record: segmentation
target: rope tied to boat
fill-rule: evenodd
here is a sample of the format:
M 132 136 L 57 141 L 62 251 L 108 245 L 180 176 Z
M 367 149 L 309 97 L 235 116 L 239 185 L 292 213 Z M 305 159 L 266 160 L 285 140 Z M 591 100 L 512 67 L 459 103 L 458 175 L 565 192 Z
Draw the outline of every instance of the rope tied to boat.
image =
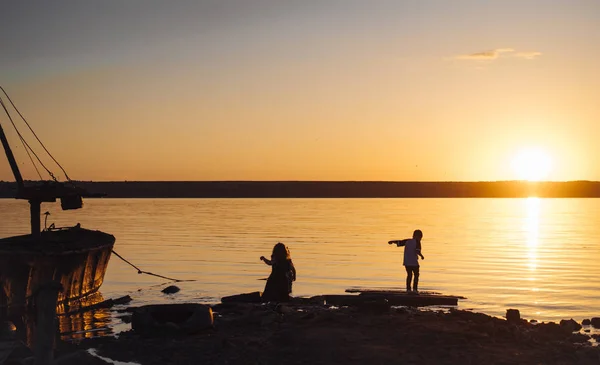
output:
M 131 266 L 138 271 L 138 274 L 144 274 L 153 276 L 157 277 L 176 282 L 184 282 L 195 281 L 197 280 L 189 279 L 186 280 L 182 279 L 177 279 L 164 276 L 160 275 L 150 272 L 144 271 L 117 253 L 116 251 L 112 250 L 112 254 L 113 253 L 119 258 Z

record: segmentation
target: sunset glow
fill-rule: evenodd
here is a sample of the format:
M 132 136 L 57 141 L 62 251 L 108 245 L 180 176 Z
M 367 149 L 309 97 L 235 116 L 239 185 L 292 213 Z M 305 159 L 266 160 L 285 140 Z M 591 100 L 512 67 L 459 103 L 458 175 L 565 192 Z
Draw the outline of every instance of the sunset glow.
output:
M 550 156 L 544 151 L 540 149 L 525 149 L 518 152 L 514 158 L 512 164 L 517 180 L 538 181 L 547 179 L 551 171 L 552 163 Z
M 495 1 L 330 1 L 284 2 L 232 0 L 226 1 L 159 2 L 151 4 L 108 0 L 99 5 L 61 1 L 32 5 L 14 1 L 0 13 L 0 33 L 16 35 L 4 41 L 0 61 L 0 80 L 42 140 L 74 180 L 344 180 L 397 181 L 600 180 L 600 110 L 597 106 L 600 84 L 597 62 L 600 57 L 600 1 L 583 0 L 575 6 L 567 1 L 528 0 L 517 2 Z M 26 180 L 38 176 L 8 120 L 0 117 Z M 7 162 L 0 162 L 0 180 L 14 180 Z M 542 144 L 545 152 L 517 152 Z M 20 127 L 27 141 L 36 141 L 21 122 Z M 52 161 L 43 160 L 58 174 Z

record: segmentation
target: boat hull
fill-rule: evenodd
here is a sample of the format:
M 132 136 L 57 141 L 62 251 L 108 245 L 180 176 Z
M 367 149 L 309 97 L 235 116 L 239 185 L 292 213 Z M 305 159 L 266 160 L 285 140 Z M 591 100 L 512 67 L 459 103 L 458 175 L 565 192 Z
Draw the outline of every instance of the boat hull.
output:
M 60 282 L 63 288 L 58 297 L 58 302 L 66 302 L 80 298 L 97 291 L 102 285 L 115 240 L 114 236 L 101 232 L 75 227 L 71 228 L 47 231 L 42 232 L 40 237 L 35 239 L 29 235 L 0 239 L 0 308 L 7 308 L 6 314 L 15 311 L 22 311 L 31 301 L 40 286 L 50 281 Z

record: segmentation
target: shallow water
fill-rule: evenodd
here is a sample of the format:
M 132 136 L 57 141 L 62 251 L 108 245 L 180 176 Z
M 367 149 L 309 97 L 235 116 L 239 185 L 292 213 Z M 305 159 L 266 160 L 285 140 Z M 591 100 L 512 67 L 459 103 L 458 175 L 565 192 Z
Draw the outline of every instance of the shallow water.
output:
M 131 305 L 172 302 L 217 302 L 222 296 L 263 289 L 270 268 L 258 260 L 261 255 L 268 257 L 274 244 L 280 240 L 289 246 L 299 279 L 294 285 L 294 296 L 343 293 L 348 287 L 404 287 L 405 273 L 402 265 L 402 249 L 386 244 L 389 239 L 408 238 L 416 227 L 424 231 L 420 289 L 467 297 L 458 307 L 503 316 L 507 308 L 518 308 L 524 318 L 548 321 L 573 318 L 579 321 L 600 314 L 600 199 L 528 199 L 87 199 L 83 211 L 61 211 L 59 204 L 43 204 L 42 211 L 50 211 L 48 222 L 64 227 L 80 222 L 83 227 L 102 230 L 117 236 L 115 250 L 143 270 L 175 278 L 196 281 L 177 283 L 182 291 L 171 296 L 160 293 L 167 281 L 152 276 L 138 275 L 136 270 L 113 255 L 101 291 L 104 299 L 130 294 L 134 300 Z M 28 233 L 28 205 L 25 201 L 0 200 L 0 237 Z

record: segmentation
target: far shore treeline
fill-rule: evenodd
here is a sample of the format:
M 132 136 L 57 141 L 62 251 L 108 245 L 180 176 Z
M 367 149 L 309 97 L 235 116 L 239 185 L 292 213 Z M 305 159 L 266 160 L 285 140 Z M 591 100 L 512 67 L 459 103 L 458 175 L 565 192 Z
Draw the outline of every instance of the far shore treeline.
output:
M 484 198 L 488 197 L 501 198 L 540 197 L 569 197 L 596 198 L 600 197 L 600 182 L 590 181 L 548 182 L 503 181 L 495 182 L 376 182 L 348 181 L 344 182 L 330 181 L 183 181 L 140 181 L 100 182 L 76 181 L 75 185 L 95 194 L 102 194 L 108 198 L 443 198 Z M 13 198 L 16 194 L 16 182 L 0 182 L 0 198 Z

